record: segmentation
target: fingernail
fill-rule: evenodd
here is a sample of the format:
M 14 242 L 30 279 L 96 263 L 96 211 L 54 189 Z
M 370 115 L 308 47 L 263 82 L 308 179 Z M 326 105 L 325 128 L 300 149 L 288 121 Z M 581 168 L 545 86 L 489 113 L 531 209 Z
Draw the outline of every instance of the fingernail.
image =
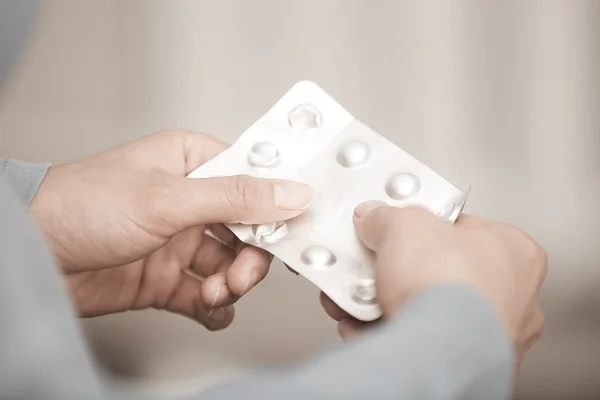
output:
M 221 285 L 219 285 L 216 290 L 214 296 L 213 300 L 211 304 L 211 308 L 212 307 L 217 303 L 221 289 Z
M 309 207 L 313 196 L 313 190 L 307 185 L 296 182 L 277 182 L 274 187 L 274 199 L 276 207 L 283 210 L 301 210 Z
M 368 201 L 359 205 L 355 208 L 354 213 L 355 217 L 360 218 L 364 217 L 366 215 L 371 211 L 376 208 L 384 206 L 387 206 L 387 204 L 383 202 L 379 201 Z
M 251 285 L 255 283 L 255 277 L 256 275 L 254 271 L 251 271 L 248 275 L 243 291 L 242 290 L 242 295 L 246 293 L 249 289 Z
M 207 313 L 206 318 L 211 321 L 214 322 L 222 322 L 225 318 L 225 309 L 221 308 L 213 308 Z

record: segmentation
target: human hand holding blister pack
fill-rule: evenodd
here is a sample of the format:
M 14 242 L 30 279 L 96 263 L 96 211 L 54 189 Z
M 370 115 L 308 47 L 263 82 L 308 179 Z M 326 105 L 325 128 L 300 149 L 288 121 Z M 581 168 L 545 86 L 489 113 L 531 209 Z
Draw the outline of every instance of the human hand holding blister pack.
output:
M 398 147 L 360 122 L 313 82 L 301 81 L 289 90 L 265 115 L 248 128 L 232 146 L 188 175 L 189 178 L 206 178 L 219 176 L 248 175 L 256 177 L 297 181 L 310 185 L 315 192 L 311 206 L 305 213 L 291 220 L 263 225 L 228 224 L 228 228 L 243 242 L 266 250 L 317 286 L 344 311 L 361 321 L 373 321 L 383 314 L 377 302 L 372 270 L 372 254 L 358 239 L 353 224 L 354 207 L 366 201 L 378 200 L 393 206 L 419 206 L 448 221 L 454 222 L 464 206 L 467 195 Z

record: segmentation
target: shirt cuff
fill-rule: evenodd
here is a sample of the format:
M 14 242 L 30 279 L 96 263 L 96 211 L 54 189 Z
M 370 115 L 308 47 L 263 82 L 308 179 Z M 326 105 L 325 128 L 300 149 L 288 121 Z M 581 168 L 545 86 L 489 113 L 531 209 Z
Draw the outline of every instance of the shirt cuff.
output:
M 28 207 L 38 190 L 40 185 L 45 177 L 48 170 L 52 164 L 33 164 L 14 159 L 0 159 L 0 172 L 6 178 L 22 205 Z

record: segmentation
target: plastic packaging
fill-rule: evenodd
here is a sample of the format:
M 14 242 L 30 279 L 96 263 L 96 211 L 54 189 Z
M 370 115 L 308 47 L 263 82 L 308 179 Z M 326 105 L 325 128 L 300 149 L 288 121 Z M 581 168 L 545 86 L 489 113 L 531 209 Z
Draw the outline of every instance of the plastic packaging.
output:
M 353 209 L 366 200 L 379 200 L 398 207 L 413 205 L 424 207 L 441 218 L 454 222 L 464 206 L 467 196 L 440 176 L 395 145 L 357 120 L 313 82 L 301 81 L 289 90 L 266 114 L 245 131 L 231 147 L 190 174 L 189 178 L 200 178 L 246 174 L 257 177 L 293 180 L 309 184 L 315 191 L 314 203 L 303 215 L 288 221 L 256 226 L 236 224 L 228 226 L 241 241 L 265 249 L 317 286 L 344 310 L 359 320 L 370 321 L 381 317 L 381 311 L 377 303 L 372 271 L 372 255 L 358 240 L 353 225 Z

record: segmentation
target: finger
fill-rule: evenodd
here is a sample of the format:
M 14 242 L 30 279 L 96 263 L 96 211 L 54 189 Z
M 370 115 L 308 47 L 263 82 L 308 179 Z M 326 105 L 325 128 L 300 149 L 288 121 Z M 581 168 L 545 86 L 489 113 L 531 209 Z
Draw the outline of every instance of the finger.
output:
M 204 282 L 202 290 L 202 300 L 210 307 L 222 307 L 234 304 L 242 296 L 264 279 L 267 273 L 273 258 L 271 255 L 260 249 L 244 244 L 240 249 L 238 254 L 234 261 L 227 270 L 209 277 Z
M 368 249 L 377 252 L 385 239 L 397 235 L 397 233 L 407 229 L 425 229 L 431 226 L 442 225 L 445 223 L 426 209 L 418 207 L 410 207 L 400 208 L 387 206 L 383 203 L 379 202 L 369 202 L 359 205 L 355 210 L 354 219 L 354 223 L 358 237 Z
M 354 224 L 358 237 L 369 250 L 377 251 L 384 236 L 388 225 L 391 221 L 391 216 L 395 213 L 397 209 L 393 208 L 382 202 L 374 201 L 371 201 L 360 204 L 354 211 Z
M 457 218 L 455 224 L 456 226 L 472 227 L 474 228 L 488 225 L 490 221 L 469 214 L 465 214 L 461 213 Z
M 212 309 L 206 306 L 200 297 L 200 293 L 202 282 L 183 273 L 179 282 L 168 302 L 166 303 L 164 308 L 169 311 L 182 315 L 195 320 L 199 322 L 211 331 L 215 331 L 223 329 L 230 325 L 234 317 L 234 311 L 233 306 L 216 309 Z
M 362 331 L 364 327 L 364 323 L 361 322 L 354 319 L 342 319 L 338 324 L 338 333 L 344 341 L 348 341 L 353 339 L 357 337 Z
M 236 255 L 235 251 L 221 242 L 205 234 L 202 243 L 189 268 L 196 274 L 204 278 L 206 278 L 219 272 L 226 271 L 229 266 L 234 262 Z
M 273 259 L 273 256 L 261 249 L 248 245 L 244 245 L 239 252 L 237 257 L 227 271 L 227 284 L 230 290 L 234 295 L 241 296 L 245 294 L 252 288 L 262 281 L 267 274 L 271 263 Z
M 150 203 L 154 210 L 154 215 L 177 226 L 179 230 L 205 223 L 233 223 L 256 224 L 288 220 L 304 212 L 311 205 L 313 190 L 307 185 L 297 182 L 257 178 L 241 175 L 235 176 L 197 179 L 174 177 L 164 184 L 169 188 L 158 188 L 158 193 L 153 196 Z M 165 195 L 164 190 L 169 191 Z
M 227 144 L 209 135 L 183 130 L 166 130 L 149 135 L 119 146 L 95 156 L 88 158 L 86 162 L 93 164 L 106 165 L 106 161 L 110 161 L 111 165 L 127 165 L 136 169 L 144 168 L 152 170 L 158 170 L 182 176 L 186 176 L 195 169 L 220 153 L 227 148 Z
M 202 243 L 204 234 L 202 227 L 195 227 L 180 232 L 175 235 L 162 247 L 148 256 L 143 261 L 145 271 L 140 282 L 140 290 L 136 300 L 136 304 L 144 304 L 157 306 L 162 309 L 162 303 L 168 300 L 174 288 L 179 282 L 181 274 L 192 264 L 195 256 Z
M 540 308 L 536 307 L 533 312 L 533 316 L 529 320 L 525 329 L 524 328 L 526 340 L 522 347 L 524 354 L 528 352 L 541 338 L 543 334 L 545 318 Z
M 232 304 L 237 298 L 228 287 L 226 277 L 226 271 L 210 276 L 203 281 L 201 289 L 201 297 L 203 304 L 210 308 L 221 307 Z
M 320 294 L 320 302 L 326 313 L 333 319 L 337 321 L 340 321 L 344 319 L 353 319 L 348 313 L 343 310 L 336 304 L 322 291 Z
M 516 357 L 516 362 L 515 377 L 519 373 L 523 360 L 526 355 L 540 339 L 543 333 L 544 321 L 544 316 L 540 308 L 536 306 L 530 312 L 524 327 L 521 341 L 516 344 L 516 348 L 517 352 Z
M 217 271 L 213 275 L 206 278 L 202 287 L 201 296 L 204 303 L 210 307 L 221 307 L 233 304 L 244 294 L 261 281 L 266 275 L 273 257 L 265 251 L 248 245 L 242 244 L 239 248 L 236 256 L 228 266 Z M 203 273 L 209 272 L 205 269 Z
M 229 147 L 226 143 L 210 135 L 188 131 L 177 131 L 181 134 L 185 161 L 186 176 L 187 175 L 200 166 L 216 156 Z

